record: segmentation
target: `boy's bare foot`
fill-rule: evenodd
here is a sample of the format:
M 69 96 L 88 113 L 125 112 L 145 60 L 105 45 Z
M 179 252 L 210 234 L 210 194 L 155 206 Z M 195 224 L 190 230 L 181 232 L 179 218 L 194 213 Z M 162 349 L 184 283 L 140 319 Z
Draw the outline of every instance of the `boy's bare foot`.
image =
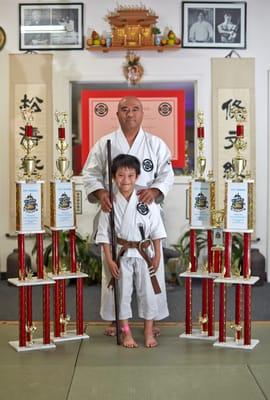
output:
M 158 343 L 152 334 L 149 335 L 145 333 L 145 347 L 150 348 L 157 347 L 158 345 Z
M 116 336 L 116 327 L 114 322 L 113 321 L 110 325 L 105 328 L 104 335 L 114 337 Z M 153 336 L 156 337 L 160 336 L 160 328 L 155 326 L 153 326 Z
M 160 336 L 160 328 L 155 326 L 153 326 L 152 333 L 153 331 L 153 336 L 156 337 Z
M 131 331 L 127 332 L 122 332 L 122 343 L 123 347 L 130 348 L 138 348 L 138 344 L 135 341 L 132 335 Z

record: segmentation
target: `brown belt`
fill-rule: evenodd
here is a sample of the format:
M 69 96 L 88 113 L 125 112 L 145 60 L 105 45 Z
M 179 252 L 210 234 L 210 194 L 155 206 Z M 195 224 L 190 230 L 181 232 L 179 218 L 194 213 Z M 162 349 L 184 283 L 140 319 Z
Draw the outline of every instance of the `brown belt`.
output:
M 153 268 L 151 260 L 145 250 L 151 245 L 151 241 L 150 239 L 146 239 L 141 241 L 128 241 L 121 238 L 117 238 L 117 243 L 121 245 L 122 245 L 118 255 L 117 262 L 118 266 L 120 264 L 119 261 L 120 257 L 130 248 L 136 248 L 144 259 L 146 261 L 148 268 L 153 289 L 155 294 L 157 294 L 161 293 L 161 291 L 155 272 L 154 268 Z M 109 288 L 112 284 L 112 280 L 114 279 L 111 279 L 108 286 Z

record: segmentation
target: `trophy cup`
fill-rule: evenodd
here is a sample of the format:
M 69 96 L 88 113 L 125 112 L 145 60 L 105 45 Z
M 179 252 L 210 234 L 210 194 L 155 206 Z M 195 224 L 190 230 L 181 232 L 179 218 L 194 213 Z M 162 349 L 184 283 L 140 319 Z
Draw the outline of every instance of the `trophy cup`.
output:
M 196 180 L 200 181 L 204 181 L 205 179 L 204 174 L 206 166 L 206 159 L 204 155 L 204 113 L 200 110 L 197 114 L 198 127 L 197 128 L 198 147 L 198 151 L 197 164 L 198 175 Z
M 234 115 L 237 123 L 236 131 L 237 137 L 234 146 L 236 150 L 236 156 L 232 160 L 232 164 L 234 172 L 234 176 L 233 181 L 236 182 L 242 182 L 245 177 L 245 170 L 247 163 L 246 158 L 245 160 L 244 156 L 240 153 L 246 149 L 247 145 L 246 141 L 244 139 L 244 127 L 243 122 L 246 122 L 247 112 L 246 108 L 240 109 L 234 106 L 231 111 Z
M 33 119 L 33 110 L 30 108 L 24 108 L 20 111 L 25 122 L 25 133 L 21 144 L 26 154 L 23 159 L 22 164 L 24 170 L 23 177 L 25 177 L 27 182 L 34 180 L 33 177 L 36 165 L 35 157 L 31 156 L 31 153 L 36 144 L 32 137 L 33 135 L 33 128 L 32 123 Z M 35 176 L 35 180 L 41 177 Z
M 67 122 L 67 113 L 65 112 L 60 112 L 56 111 L 55 114 L 56 120 L 58 124 L 58 141 L 56 145 L 56 148 L 60 155 L 56 161 L 56 165 L 58 172 L 59 170 L 58 178 L 59 176 L 61 181 L 69 180 L 70 176 L 66 175 L 65 175 L 70 165 L 70 163 L 65 154 L 69 146 L 66 142 L 65 137 L 65 126 Z

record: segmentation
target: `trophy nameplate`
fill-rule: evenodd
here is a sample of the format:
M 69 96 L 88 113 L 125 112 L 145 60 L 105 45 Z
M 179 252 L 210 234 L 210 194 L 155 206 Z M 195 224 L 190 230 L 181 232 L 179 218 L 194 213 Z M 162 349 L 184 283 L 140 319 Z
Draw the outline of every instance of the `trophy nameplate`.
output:
M 51 218 L 50 223 L 51 229 L 56 229 L 63 230 L 74 229 L 76 224 L 75 219 L 74 201 L 75 191 L 74 183 L 70 181 L 63 181 L 57 180 L 50 182 L 50 196 Z
M 26 234 L 44 232 L 43 219 L 43 181 L 27 182 L 22 181 L 18 181 L 16 184 L 16 230 L 17 232 Z
M 253 232 L 253 188 L 254 182 L 250 180 L 251 181 L 235 182 L 231 181 L 227 181 L 225 187 L 225 214 L 224 229 L 225 231 L 242 233 L 249 232 Z
M 211 181 L 192 181 L 189 188 L 190 204 L 190 227 L 193 229 L 210 229 L 212 225 L 212 219 L 211 210 L 215 208 L 215 182 Z

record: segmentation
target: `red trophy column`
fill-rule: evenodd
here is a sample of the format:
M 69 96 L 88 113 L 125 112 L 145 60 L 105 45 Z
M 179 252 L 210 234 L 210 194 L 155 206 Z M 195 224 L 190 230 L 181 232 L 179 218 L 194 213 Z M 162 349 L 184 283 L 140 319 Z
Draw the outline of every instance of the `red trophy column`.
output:
M 246 284 L 248 285 L 244 285 L 244 345 L 250 345 L 251 343 L 251 285 Z M 249 233 L 244 233 L 244 246 L 243 269 L 243 277 L 247 279 L 250 277 L 250 238 L 251 234 Z
M 26 290 L 24 286 L 20 287 L 19 288 L 19 346 L 21 347 L 26 346 L 26 306 L 25 308 L 26 302 Z M 25 241 L 24 234 L 18 234 L 18 242 L 19 264 L 19 279 L 24 281 L 25 277 Z
M 185 281 L 186 291 L 186 334 L 192 334 L 192 278 L 188 277 L 187 277 Z M 190 229 L 190 256 L 191 268 L 191 272 L 196 272 L 196 232 L 194 229 Z
M 214 336 L 214 283 L 212 278 L 208 279 L 207 278 L 208 289 L 207 287 L 208 303 L 208 336 Z M 208 256 L 208 273 L 211 273 L 213 269 L 212 256 L 213 258 L 212 252 L 213 242 L 212 235 L 212 231 L 210 228 L 207 232 L 207 236 Z
M 61 282 L 58 278 L 55 282 L 54 289 L 54 335 L 56 338 L 61 336 L 61 329 L 60 318 L 61 310 L 60 312 L 61 302 Z M 53 229 L 52 234 L 52 250 L 53 274 L 58 275 L 60 271 L 59 260 L 59 231 Z

